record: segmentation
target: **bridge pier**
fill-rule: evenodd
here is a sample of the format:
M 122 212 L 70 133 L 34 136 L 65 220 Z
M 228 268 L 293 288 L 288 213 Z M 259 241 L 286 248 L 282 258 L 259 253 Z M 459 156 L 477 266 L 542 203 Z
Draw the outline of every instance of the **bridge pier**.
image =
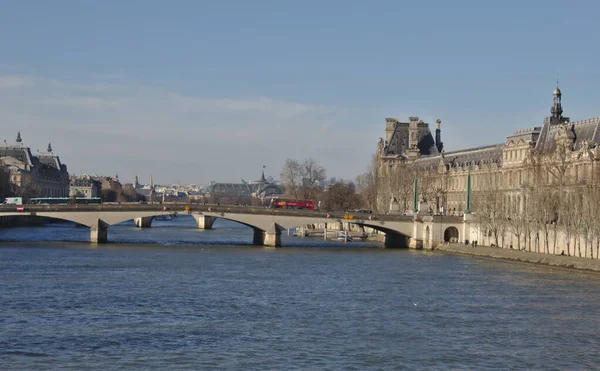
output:
M 405 248 L 410 246 L 409 239 L 409 238 L 400 234 L 389 231 L 385 234 L 384 248 Z
M 153 220 L 155 218 L 152 216 L 148 216 L 150 217 L 143 217 L 135 218 L 134 220 L 136 227 L 141 228 L 150 228 Z
M 411 238 L 410 239 L 408 247 L 414 249 L 423 249 L 423 239 Z
M 207 216 L 199 214 L 192 214 L 195 219 L 196 219 L 197 223 L 199 229 L 212 229 L 213 224 L 214 222 L 217 218 L 213 216 Z
M 91 227 L 90 232 L 90 242 L 98 244 L 99 243 L 105 243 L 108 241 L 107 236 L 107 231 L 109 226 L 110 225 L 100 219 L 97 219 L 96 223 Z
M 281 227 L 274 223 L 272 223 L 270 227 L 265 231 L 256 228 L 254 229 L 253 244 L 261 246 L 272 247 L 281 247 Z

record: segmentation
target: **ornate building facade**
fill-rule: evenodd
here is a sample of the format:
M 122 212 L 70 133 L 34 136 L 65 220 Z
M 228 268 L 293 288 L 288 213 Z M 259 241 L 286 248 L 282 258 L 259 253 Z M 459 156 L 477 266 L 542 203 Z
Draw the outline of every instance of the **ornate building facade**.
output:
M 0 148 L 0 163 L 10 175 L 10 181 L 17 190 L 17 193 L 23 193 L 22 195 L 42 197 L 69 197 L 69 175 L 67 171 L 67 166 L 61 162 L 59 156 L 55 155 L 50 144 L 49 144 L 46 152 L 39 152 L 33 154 L 30 148 L 23 145 L 20 133 L 18 133 L 15 145 L 3 144 Z
M 437 123 L 435 140 L 428 125 L 412 116 L 407 124 L 393 119 L 386 119 L 386 139 L 380 138 L 377 154 L 378 211 L 388 211 L 390 202 L 398 202 L 400 211 L 413 210 L 413 190 L 414 178 L 418 179 L 419 198 L 426 202 L 431 213 L 461 215 L 474 205 L 467 205 L 466 193 L 468 186 L 474 193 L 493 192 L 501 198 L 501 206 L 507 215 L 524 210 L 531 187 L 542 186 L 564 186 L 588 184 L 600 184 L 600 117 L 571 122 L 569 117 L 563 117 L 562 94 L 558 86 L 554 91 L 550 116 L 544 119 L 542 125 L 518 130 L 507 137 L 504 143 L 449 152 L 445 152 L 441 141 L 440 119 Z M 474 197 L 473 202 L 477 203 L 478 198 Z

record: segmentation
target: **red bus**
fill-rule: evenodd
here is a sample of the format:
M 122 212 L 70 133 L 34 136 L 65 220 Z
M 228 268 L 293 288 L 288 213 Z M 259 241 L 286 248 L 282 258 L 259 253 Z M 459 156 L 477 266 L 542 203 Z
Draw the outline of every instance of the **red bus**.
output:
M 290 199 L 276 198 L 272 198 L 270 204 L 269 208 L 289 209 L 310 210 L 314 210 L 314 200 L 302 200 Z

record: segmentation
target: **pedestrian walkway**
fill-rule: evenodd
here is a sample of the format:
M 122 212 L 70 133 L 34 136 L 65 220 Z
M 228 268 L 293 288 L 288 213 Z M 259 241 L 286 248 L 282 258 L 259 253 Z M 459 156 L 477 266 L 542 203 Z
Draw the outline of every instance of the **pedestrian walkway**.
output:
M 482 257 L 533 263 L 559 267 L 595 271 L 600 273 L 600 261 L 596 258 L 593 259 L 546 254 L 511 249 L 482 246 L 474 246 L 454 243 L 437 246 L 434 251 L 437 251 Z

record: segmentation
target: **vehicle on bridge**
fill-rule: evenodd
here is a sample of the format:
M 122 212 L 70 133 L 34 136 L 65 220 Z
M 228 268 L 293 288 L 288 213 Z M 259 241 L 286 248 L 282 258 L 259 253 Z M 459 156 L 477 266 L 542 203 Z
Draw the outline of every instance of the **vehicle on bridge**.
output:
M 22 197 L 9 197 L 5 199 L 2 204 L 7 205 L 22 205 Z
M 282 199 L 284 198 L 272 198 L 270 203 L 269 208 L 290 209 L 307 210 L 314 210 L 314 201 L 312 200 Z
M 52 205 L 81 204 L 101 204 L 102 202 L 101 198 L 97 197 L 88 197 L 90 198 L 82 197 L 73 198 L 63 197 L 58 198 L 32 198 L 29 200 L 29 204 L 36 205 L 43 205 L 45 204 Z

